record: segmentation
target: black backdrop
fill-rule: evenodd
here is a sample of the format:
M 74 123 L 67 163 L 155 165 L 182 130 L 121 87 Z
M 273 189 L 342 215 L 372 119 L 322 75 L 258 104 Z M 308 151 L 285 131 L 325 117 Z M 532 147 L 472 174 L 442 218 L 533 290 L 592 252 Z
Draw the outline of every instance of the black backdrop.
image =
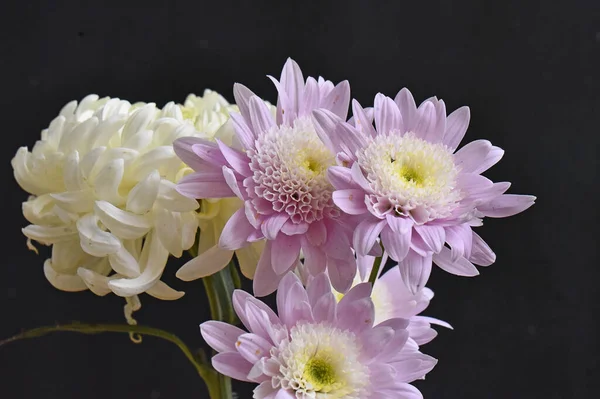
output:
M 43 257 L 28 251 L 19 229 L 26 225 L 19 208 L 26 196 L 14 181 L 9 161 L 20 145 L 32 145 L 64 103 L 92 92 L 135 101 L 182 101 L 189 92 L 201 93 L 208 86 L 230 98 L 233 81 L 240 81 L 273 102 L 276 93 L 265 74 L 278 75 L 287 56 L 298 60 L 306 75 L 322 75 L 334 81 L 350 79 L 353 97 L 368 105 L 379 90 L 390 96 L 406 85 L 420 101 L 434 94 L 445 100 L 449 110 L 469 104 L 473 117 L 466 139 L 486 138 L 507 151 L 502 161 L 486 174 L 495 181 L 512 180 L 511 192 L 538 195 L 536 206 L 510 219 L 491 219 L 479 230 L 498 255 L 497 262 L 475 278 L 457 278 L 436 268 L 428 284 L 437 294 L 426 314 L 450 321 L 456 330 L 444 331 L 423 350 L 441 360 L 425 381 L 417 384 L 427 398 L 592 398 L 598 370 L 598 258 L 596 246 L 598 215 L 597 164 L 600 100 L 600 4 L 596 1 L 472 1 L 354 2 L 321 5 L 251 2 L 239 4 L 196 1 L 111 5 L 106 2 L 3 2 L 0 13 L 0 88 L 2 139 L 2 271 L 0 279 L 1 338 L 21 330 L 58 321 L 122 322 L 122 298 L 58 292 L 42 276 Z M 0 396 L 8 398 L 206 398 L 203 384 L 182 354 L 173 345 L 150 337 L 137 346 L 121 335 L 84 336 L 63 333 L 0 347 Z M 201 282 L 183 283 L 174 279 L 175 264 L 166 271 L 165 280 L 188 293 L 178 303 L 162 302 L 143 295 L 143 308 L 135 317 L 142 323 L 174 331 L 193 347 L 202 346 L 197 324 L 209 317 Z M 249 386 L 235 385 L 243 398 L 251 397 Z

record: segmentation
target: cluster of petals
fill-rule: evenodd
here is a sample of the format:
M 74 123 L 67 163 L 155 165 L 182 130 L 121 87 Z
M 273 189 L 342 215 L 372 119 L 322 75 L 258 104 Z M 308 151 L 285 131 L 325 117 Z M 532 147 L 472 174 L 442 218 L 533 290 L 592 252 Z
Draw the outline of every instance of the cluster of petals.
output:
M 175 151 L 195 172 L 182 179 L 177 186 L 178 192 L 191 198 L 219 198 L 236 197 L 245 202 L 224 227 L 217 247 L 221 249 L 236 250 L 260 240 L 267 239 L 254 278 L 254 294 L 262 296 L 272 293 L 283 276 L 298 265 L 300 253 L 304 254 L 304 263 L 313 276 L 327 269 L 333 285 L 342 292 L 349 288 L 356 272 L 356 263 L 351 247 L 351 234 L 344 216 L 334 204 L 331 196 L 333 189 L 326 176 L 327 167 L 335 164 L 334 156 L 318 138 L 311 117 L 311 112 L 316 109 L 324 109 L 342 119 L 346 119 L 350 96 L 348 83 L 344 81 L 335 86 L 332 82 L 310 77 L 305 81 L 300 69 L 294 61 L 287 60 L 279 82 L 272 77 L 279 94 L 275 116 L 264 101 L 247 88 L 239 84 L 234 85 L 234 96 L 240 112 L 231 114 L 231 120 L 235 129 L 235 139 L 231 147 L 217 138 L 216 143 L 196 138 L 181 138 L 174 143 Z M 206 269 L 211 272 L 217 268 L 207 264 Z
M 389 257 L 399 263 L 403 280 L 414 294 L 423 288 L 430 274 L 432 262 L 450 273 L 465 276 L 473 276 L 479 273 L 474 265 L 487 266 L 495 262 L 495 254 L 472 228 L 481 225 L 484 217 L 507 217 L 523 211 L 534 203 L 534 196 L 505 194 L 511 183 L 505 182 L 495 183 L 480 174 L 502 159 L 503 151 L 486 140 L 474 140 L 456 151 L 467 130 L 470 118 L 469 108 L 462 107 L 447 116 L 444 102 L 434 97 L 426 100 L 417 107 L 411 93 L 403 88 L 394 99 L 378 94 L 372 108 L 363 109 L 357 101 L 352 101 L 353 117 L 348 122 L 326 110 L 313 111 L 315 127 L 322 140 L 336 155 L 337 165 L 329 168 L 328 177 L 334 187 L 333 202 L 345 213 L 354 216 L 353 247 L 359 258 L 382 245 Z
M 426 287 L 416 293 L 412 293 L 404 282 L 398 266 L 394 266 L 376 279 L 373 285 L 371 296 L 374 307 L 374 324 L 379 324 L 393 318 L 401 318 L 409 321 L 407 328 L 410 337 L 416 344 L 421 345 L 428 343 L 437 336 L 437 331 L 433 329 L 431 325 L 437 325 L 452 329 L 450 324 L 442 320 L 420 314 L 426 310 L 434 296 L 434 292 Z M 369 276 L 374 262 L 374 257 L 367 256 L 360 260 L 366 263 L 365 268 Z M 352 286 L 367 282 L 357 274 Z M 338 301 L 343 298 L 343 294 L 333 291 Z M 385 254 L 382 263 L 388 258 Z
M 334 297 L 329 279 L 325 273 L 312 277 L 305 289 L 296 275 L 290 272 L 280 281 L 277 293 L 277 315 L 265 304 L 243 291 L 235 291 L 233 297 L 235 311 L 249 332 L 223 322 L 209 321 L 201 325 L 202 336 L 210 346 L 218 352 L 211 361 L 217 371 L 238 380 L 258 383 L 253 397 L 257 399 L 292 398 L 302 399 L 315 398 L 347 398 L 351 399 L 378 398 L 422 398 L 421 393 L 409 383 L 422 378 L 437 364 L 435 359 L 420 352 L 418 346 L 409 337 L 408 320 L 394 317 L 374 326 L 375 316 L 370 283 L 358 284 L 348 291 L 338 303 Z
M 179 299 L 184 293 L 173 289 L 160 280 L 170 254 L 177 257 L 194 244 L 199 222 L 197 215 L 198 202 L 177 193 L 175 183 L 191 170 L 175 155 L 172 144 L 175 139 L 186 136 L 210 137 L 225 120 L 229 110 L 220 102 L 210 101 L 211 109 L 202 110 L 202 97 L 189 97 L 185 107 L 170 102 L 161 109 L 150 103 L 131 104 L 126 101 L 89 95 L 80 102 L 69 102 L 51 123 L 30 151 L 25 147 L 20 148 L 12 161 L 15 177 L 20 186 L 32 195 L 23 205 L 24 216 L 31 224 L 22 230 L 29 239 L 45 245 L 52 245 L 52 255 L 44 264 L 45 276 L 56 288 L 67 291 L 80 291 L 89 289 L 98 295 L 105 295 L 111 292 L 130 299 L 143 292 L 161 299 Z M 186 108 L 193 109 L 193 123 L 182 115 Z

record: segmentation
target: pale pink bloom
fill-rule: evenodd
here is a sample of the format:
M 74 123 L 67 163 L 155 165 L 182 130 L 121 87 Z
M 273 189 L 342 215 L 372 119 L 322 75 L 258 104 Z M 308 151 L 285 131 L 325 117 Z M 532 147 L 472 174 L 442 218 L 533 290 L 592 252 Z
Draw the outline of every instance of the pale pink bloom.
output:
M 290 59 L 284 65 L 280 81 L 273 79 L 279 93 L 276 117 L 272 115 L 264 101 L 239 83 L 234 86 L 234 94 L 240 113 L 231 113 L 239 149 L 219 141 L 215 143 L 195 138 L 183 138 L 174 143 L 176 153 L 197 172 L 184 177 L 178 184 L 178 192 L 193 198 L 220 198 L 237 196 L 244 201 L 244 206 L 229 219 L 220 236 L 219 247 L 234 250 L 266 238 L 267 242 L 260 258 L 254 278 L 254 293 L 259 297 L 275 292 L 277 284 L 286 273 L 296 267 L 302 249 L 305 263 L 311 275 L 316 275 L 327 269 L 334 286 L 342 292 L 348 289 L 356 272 L 356 265 L 351 248 L 351 231 L 342 224 L 344 217 L 331 199 L 333 188 L 326 176 L 327 167 L 335 164 L 334 155 L 317 137 L 310 114 L 315 109 L 324 109 L 342 119 L 346 118 L 350 98 L 348 81 L 334 86 L 332 82 L 310 77 L 305 81 L 298 65 Z
M 422 378 L 435 366 L 437 360 L 420 352 L 417 345 L 409 337 L 406 319 L 394 318 L 374 326 L 374 308 L 370 296 L 371 289 L 368 283 L 359 284 L 350 290 L 338 304 L 335 300 L 328 277 L 324 273 L 311 278 L 306 289 L 291 271 L 280 282 L 277 293 L 278 316 L 265 304 L 243 291 L 235 291 L 233 298 L 236 313 L 249 332 L 223 322 L 211 321 L 201 324 L 201 334 L 208 344 L 219 353 L 211 361 L 217 371 L 238 380 L 257 383 L 253 398 L 258 399 L 292 398 L 301 399 L 317 398 L 376 399 L 422 399 L 421 393 L 409 383 Z
M 495 183 L 480 175 L 500 160 L 504 151 L 485 140 L 476 140 L 456 150 L 466 131 L 470 117 L 469 109 L 464 106 L 447 116 L 444 102 L 435 98 L 428 99 L 417 108 L 410 92 L 403 88 L 394 100 L 381 94 L 376 95 L 373 109 L 364 109 L 353 100 L 353 119 L 349 122 L 326 110 L 318 110 L 313 113 L 317 134 L 336 155 L 338 166 L 329 167 L 328 176 L 336 190 L 333 194 L 333 202 L 344 212 L 357 217 L 358 222 L 354 231 L 353 245 L 359 257 L 364 256 L 376 246 L 378 237 L 389 256 L 399 263 L 403 278 L 413 293 L 423 288 L 431 272 L 432 261 L 445 270 L 456 275 L 473 276 L 479 273 L 474 265 L 487 266 L 495 261 L 495 254 L 471 227 L 481 226 L 483 217 L 507 217 L 523 211 L 534 203 L 535 196 L 504 194 L 511 184 L 507 182 Z

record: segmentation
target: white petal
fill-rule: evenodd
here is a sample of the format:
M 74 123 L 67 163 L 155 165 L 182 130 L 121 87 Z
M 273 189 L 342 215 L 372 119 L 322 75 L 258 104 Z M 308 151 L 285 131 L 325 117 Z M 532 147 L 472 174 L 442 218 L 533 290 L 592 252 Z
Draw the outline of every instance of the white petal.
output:
M 38 197 L 30 197 L 30 199 L 22 204 L 23 215 L 31 224 L 50 225 L 56 225 L 60 223 L 59 217 L 52 211 L 54 206 L 54 201 L 50 195 L 46 194 Z
M 147 129 L 151 121 L 155 118 L 156 112 L 156 108 L 154 104 L 151 103 L 144 106 L 137 110 L 130 116 L 122 130 L 122 142 L 126 142 L 132 137 L 142 131 Z
M 129 193 L 126 204 L 126 209 L 131 212 L 143 214 L 149 211 L 152 207 L 157 197 L 159 191 L 160 175 L 158 171 L 154 170 L 138 183 L 133 188 Z
M 62 208 L 67 211 L 75 213 L 85 213 L 93 211 L 94 200 L 94 196 L 91 189 L 85 189 L 83 190 L 49 194 L 50 197 Z
M 112 291 L 110 289 L 108 286 L 108 281 L 110 281 L 110 278 L 102 275 L 94 271 L 81 267 L 77 269 L 77 274 L 90 290 L 95 294 L 99 296 L 104 296 Z
M 75 274 L 78 267 L 91 258 L 91 256 L 85 253 L 82 249 L 77 238 L 74 239 L 55 243 L 52 247 L 52 255 L 51 259 L 52 263 L 52 268 L 59 273 Z
M 105 201 L 96 201 L 95 206 L 95 213 L 103 224 L 109 229 L 111 233 L 122 239 L 134 239 L 142 237 L 148 232 L 152 225 L 147 216 L 143 215 L 138 215 L 130 212 L 124 211 Z
M 22 229 L 23 234 L 30 239 L 35 240 L 43 244 L 48 245 L 67 240 L 71 240 L 76 237 L 77 231 L 75 226 L 61 226 L 53 227 L 34 225 L 29 225 Z
M 146 291 L 146 293 L 152 296 L 162 300 L 176 300 L 184 296 L 185 292 L 175 290 L 162 281 L 158 280 L 155 285 Z
M 190 281 L 211 275 L 225 268 L 230 261 L 234 253 L 234 251 L 222 249 L 215 245 L 207 251 L 192 259 L 185 264 L 177 271 L 176 276 L 183 281 Z
M 124 159 L 115 159 L 106 164 L 99 172 L 94 181 L 94 192 L 96 197 L 103 200 L 120 205 L 125 203 L 124 199 L 119 195 L 118 189 L 124 174 Z
M 63 174 L 64 182 L 65 186 L 68 191 L 77 191 L 85 189 L 88 187 L 83 176 L 81 169 L 79 165 L 80 161 L 78 152 L 75 151 L 68 155 L 65 161 Z
M 117 279 L 109 282 L 109 286 L 115 294 L 125 297 L 129 297 L 144 292 L 154 285 L 159 280 L 166 265 L 168 257 L 168 251 L 163 247 L 154 231 L 151 231 L 146 239 L 142 252 L 140 260 L 140 264 L 143 268 L 143 272 L 139 277 L 131 279 Z
M 74 292 L 83 291 L 87 289 L 86 284 L 82 281 L 80 277 L 76 275 L 63 274 L 56 272 L 52 267 L 51 259 L 47 259 L 44 264 L 44 273 L 48 281 L 56 288 L 63 291 Z
M 77 221 L 77 229 L 79 232 L 81 246 L 85 252 L 94 256 L 103 257 L 116 252 L 121 248 L 121 243 L 119 239 L 113 235 L 99 228 L 98 223 L 98 217 L 92 214 L 88 214 Z
M 124 245 L 116 252 L 108 256 L 110 264 L 114 271 L 126 277 L 132 278 L 141 275 L 140 266 L 137 260 Z
M 195 199 L 186 197 L 177 192 L 175 188 L 176 184 L 166 180 L 161 180 L 159 188 L 159 192 L 157 200 L 157 205 L 168 210 L 176 212 L 186 212 L 193 211 L 199 208 L 199 202 Z
M 182 224 L 181 215 L 178 213 L 171 212 L 165 209 L 157 209 L 154 213 L 154 218 L 155 230 L 163 246 L 172 254 L 176 257 L 180 257 L 183 251 L 182 246 L 183 241 L 182 232 Z

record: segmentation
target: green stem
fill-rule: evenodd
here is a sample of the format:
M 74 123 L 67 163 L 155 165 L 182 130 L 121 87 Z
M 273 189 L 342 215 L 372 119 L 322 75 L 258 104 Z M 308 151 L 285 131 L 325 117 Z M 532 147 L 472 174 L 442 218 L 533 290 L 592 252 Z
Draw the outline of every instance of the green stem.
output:
M 377 278 L 381 265 L 382 257 L 376 257 L 374 261 L 373 267 L 372 269 L 368 280 L 372 285 L 373 286 Z
M 35 328 L 15 335 L 7 339 L 0 341 L 0 347 L 9 343 L 24 339 L 40 337 L 55 332 L 74 332 L 88 334 L 95 334 L 107 332 L 147 335 L 163 339 L 175 344 L 192 364 L 198 373 L 206 382 L 209 388 L 219 379 L 218 374 L 211 368 L 202 362 L 200 356 L 195 356 L 189 348 L 180 338 L 169 332 L 156 328 L 146 326 L 132 325 L 108 324 L 93 324 L 72 323 L 68 324 L 60 324 Z M 211 399 L 214 394 L 211 393 Z M 218 398 L 218 396 L 213 397 Z

